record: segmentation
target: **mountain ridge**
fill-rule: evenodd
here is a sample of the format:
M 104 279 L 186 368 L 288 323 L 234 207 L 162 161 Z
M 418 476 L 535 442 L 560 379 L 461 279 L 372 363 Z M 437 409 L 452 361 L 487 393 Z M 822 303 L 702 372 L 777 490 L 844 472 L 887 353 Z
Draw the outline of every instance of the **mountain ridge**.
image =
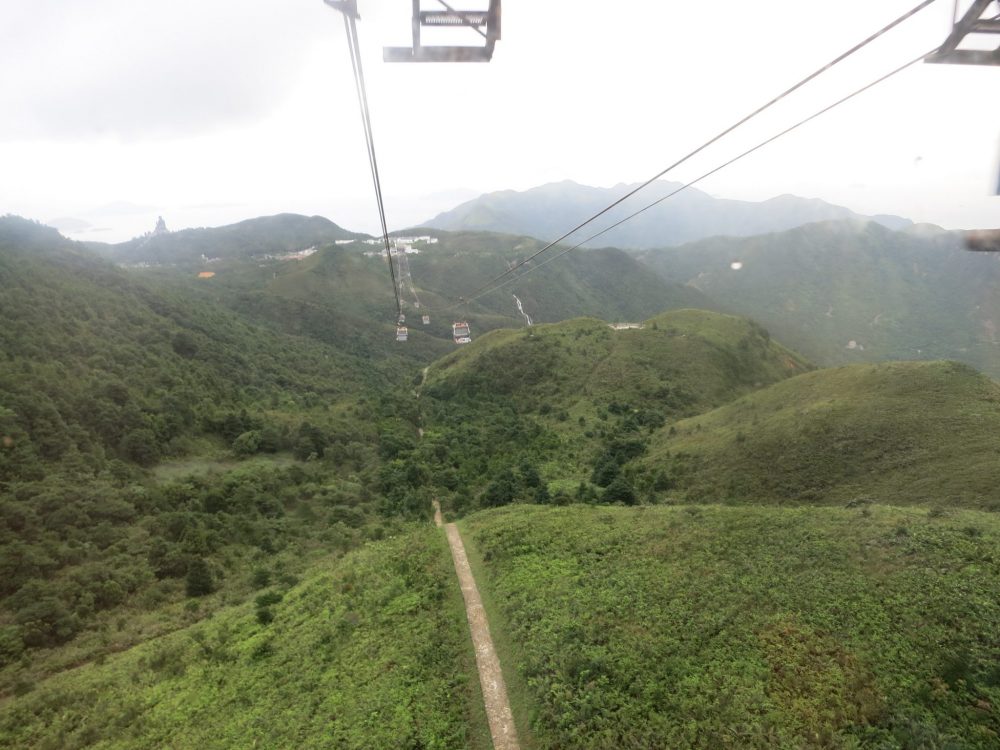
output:
M 729 313 L 751 317 L 767 327 L 778 339 L 823 366 L 870 361 L 955 359 L 996 375 L 1000 374 L 1000 302 L 994 292 L 1000 285 L 1000 259 L 990 253 L 972 253 L 965 250 L 962 234 L 920 224 L 897 232 L 872 222 L 856 220 L 820 222 L 749 238 L 715 237 L 680 246 L 639 252 L 635 256 L 669 281 L 696 287 Z
M 231 224 L 215 227 L 188 228 L 174 231 L 156 232 L 120 243 L 85 242 L 85 246 L 103 257 L 125 264 L 168 264 L 201 262 L 204 258 L 219 259 L 246 258 L 264 255 L 292 252 L 341 240 L 360 240 L 370 238 L 367 234 L 352 232 L 321 216 L 308 216 L 292 213 L 280 213 L 274 215 L 250 218 Z
M 673 246 L 715 235 L 748 236 L 785 229 L 820 220 L 857 218 L 874 221 L 894 229 L 902 229 L 913 224 L 909 219 L 888 215 L 866 216 L 816 198 L 809 199 L 786 194 L 758 202 L 716 198 L 695 188 L 689 188 L 602 236 L 602 243 L 624 248 L 644 249 L 663 246 Z M 610 188 L 593 187 L 565 180 L 546 184 L 522 191 L 506 190 L 488 193 L 466 202 L 423 223 L 426 227 L 451 230 L 464 229 L 524 234 L 546 240 L 552 240 L 637 187 L 640 183 L 616 185 Z M 676 191 L 683 184 L 660 180 L 607 213 L 595 228 L 610 225 L 652 201 Z

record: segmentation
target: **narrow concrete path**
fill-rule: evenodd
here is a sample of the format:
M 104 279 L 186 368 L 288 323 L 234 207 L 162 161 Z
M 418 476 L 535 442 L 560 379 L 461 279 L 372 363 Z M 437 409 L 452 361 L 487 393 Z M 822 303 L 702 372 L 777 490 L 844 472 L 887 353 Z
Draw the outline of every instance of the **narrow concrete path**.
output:
M 476 659 L 494 750 L 519 750 L 519 744 L 500 664 L 490 634 L 488 622 L 459 531 L 454 523 L 443 524 L 439 503 L 434 500 L 434 524 L 445 529 L 466 607 L 466 611 L 476 655 Z

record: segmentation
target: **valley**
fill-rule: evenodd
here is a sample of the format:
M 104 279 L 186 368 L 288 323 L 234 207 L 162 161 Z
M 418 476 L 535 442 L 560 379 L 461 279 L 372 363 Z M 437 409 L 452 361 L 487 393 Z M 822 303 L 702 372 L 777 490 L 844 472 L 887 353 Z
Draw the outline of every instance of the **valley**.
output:
M 462 539 L 502 668 L 520 748 L 705 747 L 993 747 L 1000 736 L 996 587 L 998 389 L 981 320 L 991 319 L 992 258 L 962 254 L 952 234 L 850 222 L 809 224 L 770 236 L 714 239 L 654 250 L 588 249 L 543 268 L 519 267 L 513 284 L 461 306 L 456 300 L 544 245 L 526 236 L 429 230 L 435 242 L 408 240 L 407 343 L 395 342 L 386 264 L 359 236 L 322 219 L 282 215 L 217 229 L 170 233 L 119 246 L 80 245 L 26 219 L 0 218 L 0 311 L 10 323 L 0 333 L 0 570 L 0 741 L 15 747 L 412 747 L 487 748 L 493 745 L 462 597 L 444 533 L 432 524 L 434 502 Z M 469 321 L 472 343 L 452 342 L 452 321 Z

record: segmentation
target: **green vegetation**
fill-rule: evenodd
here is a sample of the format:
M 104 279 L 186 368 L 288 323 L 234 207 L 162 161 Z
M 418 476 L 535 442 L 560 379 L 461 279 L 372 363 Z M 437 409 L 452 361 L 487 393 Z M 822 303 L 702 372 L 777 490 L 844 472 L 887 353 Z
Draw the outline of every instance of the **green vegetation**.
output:
M 650 319 L 643 328 L 617 331 L 595 319 L 579 319 L 517 331 L 494 331 L 433 364 L 421 393 L 427 432 L 421 448 L 443 499 L 459 488 L 450 505 L 455 511 L 470 507 L 471 489 L 487 491 L 479 505 L 488 506 L 519 500 L 567 502 L 571 499 L 596 499 L 597 491 L 588 484 L 610 489 L 624 464 L 642 453 L 650 435 L 670 421 L 707 410 L 761 386 L 804 371 L 810 366 L 799 357 L 770 340 L 766 331 L 750 321 L 700 310 L 677 310 Z M 608 498 L 627 502 L 636 498 L 631 487 L 617 483 Z M 545 490 L 540 492 L 536 481 L 517 481 L 522 465 L 541 476 Z
M 0 218 L 0 744 L 21 747 L 489 747 L 467 629 L 444 539 L 428 522 L 434 497 L 451 516 L 497 507 L 465 519 L 466 538 L 509 679 L 526 747 L 649 747 L 984 748 L 998 745 L 998 529 L 996 495 L 1000 386 L 962 364 L 906 362 L 818 371 L 753 321 L 704 310 L 664 308 L 709 304 L 699 291 L 659 280 L 617 249 L 581 252 L 466 306 L 475 341 L 457 349 L 449 339 L 453 300 L 541 246 L 536 240 L 478 233 L 445 233 L 409 258 L 414 284 L 433 322 L 424 329 L 407 285 L 410 342 L 396 344 L 384 263 L 328 221 L 286 216 L 144 240 L 101 252 L 164 265 L 122 270 L 31 221 Z M 886 302 L 940 311 L 944 336 L 961 309 L 912 299 L 910 286 L 933 298 L 924 265 L 902 274 L 881 230 L 840 230 L 858 255 L 858 288 L 872 290 L 870 260 L 876 258 Z M 747 299 L 697 263 L 731 259 L 724 249 L 699 259 L 677 254 L 678 280 L 716 288 L 736 308 Z M 510 290 L 538 321 L 587 314 L 632 322 L 648 317 L 642 330 L 614 330 L 594 317 L 520 328 Z M 820 315 L 795 306 L 815 292 L 787 281 L 787 315 Z M 314 245 L 318 252 L 295 262 L 262 257 Z M 213 278 L 197 279 L 202 254 L 216 259 Z M 993 302 L 982 302 L 973 319 L 991 320 Z M 912 346 L 910 326 L 891 345 Z M 811 351 L 829 353 L 820 335 Z
M 258 597 L 256 616 L 247 605 L 219 611 L 213 619 L 181 630 L 102 661 L 58 675 L 5 706 L 0 714 L 0 744 L 8 747 L 68 749 L 96 746 L 111 748 L 230 748 L 234 747 L 359 748 L 387 747 L 472 749 L 489 747 L 475 667 L 462 602 L 447 546 L 439 531 L 429 526 L 313 567 L 304 582 L 280 592 L 273 588 Z
M 712 238 L 680 247 L 643 252 L 639 257 L 668 281 L 691 284 L 717 302 L 719 309 L 758 320 L 779 340 L 823 366 L 892 360 L 959 360 L 1000 377 L 1000 357 L 997 352 L 1000 300 L 996 292 L 1000 277 L 1000 266 L 993 255 L 965 251 L 961 233 L 922 228 L 895 232 L 873 223 L 830 222 L 799 227 L 782 233 L 745 238 Z M 729 268 L 733 260 L 743 263 L 738 272 Z
M 376 495 L 378 415 L 401 411 L 379 394 L 391 380 L 379 367 L 312 340 L 281 335 L 192 296 L 154 292 L 44 227 L 10 217 L 0 220 L 0 317 L 0 412 L 0 695 L 72 664 L 110 653 L 186 624 L 250 593 L 248 564 L 291 577 L 318 551 L 346 550 L 385 530 Z M 168 457 L 180 466 L 194 458 L 211 468 L 192 477 L 182 471 L 151 473 L 147 470 Z
M 360 244 L 332 245 L 335 240 L 362 238 L 318 218 L 287 215 L 261 218 L 217 229 L 186 230 L 113 246 L 90 244 L 103 255 L 124 263 L 142 261 L 155 267 L 129 268 L 130 275 L 162 291 L 189 296 L 195 294 L 283 332 L 314 338 L 356 355 L 370 359 L 403 358 L 427 364 L 450 350 L 453 314 L 471 322 L 474 337 L 493 328 L 523 325 L 511 294 L 516 292 L 535 321 L 555 321 L 584 314 L 625 320 L 642 319 L 672 307 L 711 307 L 712 303 L 697 290 L 663 281 L 621 250 L 607 249 L 578 253 L 457 310 L 457 298 L 486 283 L 512 263 L 538 250 L 543 244 L 531 238 L 483 233 L 432 231 L 438 243 L 416 243 L 418 253 L 407 256 L 417 300 L 407 282 L 402 289 L 404 309 L 409 318 L 410 340 L 404 348 L 394 342 L 395 302 L 383 257 L 365 257 L 364 252 L 379 253 L 379 246 Z M 303 260 L 281 260 L 274 256 L 313 247 L 318 251 Z M 216 276 L 199 281 L 195 278 L 198 271 L 210 271 Z M 432 321 L 425 327 L 419 317 L 429 311 Z
M 1000 510 L 996 489 L 1000 482 L 1000 444 L 1000 385 L 962 364 L 942 362 L 850 366 L 807 373 L 747 395 L 713 411 L 678 422 L 671 430 L 658 432 L 640 463 L 647 476 L 664 471 L 677 489 L 668 494 L 694 500 L 742 502 L 807 503 L 879 502 L 897 505 L 922 504 L 945 507 L 961 506 Z
M 476 514 L 463 521 L 467 543 L 482 560 L 479 583 L 499 613 L 490 626 L 505 632 L 507 670 L 516 672 L 533 705 L 531 725 L 537 748 L 859 748 L 994 748 L 1000 741 L 1000 643 L 1000 597 L 996 585 L 1000 523 L 995 515 L 967 511 L 944 514 L 880 506 L 849 509 L 692 506 L 671 508 L 536 508 L 521 506 Z

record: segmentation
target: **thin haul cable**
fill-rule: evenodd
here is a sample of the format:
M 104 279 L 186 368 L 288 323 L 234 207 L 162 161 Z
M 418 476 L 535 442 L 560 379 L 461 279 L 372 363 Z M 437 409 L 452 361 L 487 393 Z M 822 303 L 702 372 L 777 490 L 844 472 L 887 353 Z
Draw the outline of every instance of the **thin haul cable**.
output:
M 478 298 L 483 290 L 512 273 L 525 264 L 536 258 L 651 184 L 780 101 L 916 14 L 936 0 L 924 0 L 918 5 L 818 69 L 803 79 L 707 141 L 700 146 L 616 200 L 569 231 L 547 244 L 530 256 L 518 262 L 458 301 Z
M 360 107 L 375 192 L 386 256 L 392 281 L 397 311 L 397 321 L 402 319 L 402 305 L 399 288 L 392 260 L 392 255 L 389 242 L 384 205 L 376 156 L 365 82 L 360 52 L 360 48 L 354 16 L 347 12 L 343 14 L 357 93 Z
M 521 279 L 528 274 L 563 256 L 626 222 L 667 199 L 687 189 L 736 162 L 746 157 L 813 120 L 900 73 L 921 61 L 929 54 L 933 53 L 937 47 L 908 62 L 809 116 L 729 160 L 628 216 L 598 232 L 577 244 L 559 253 L 528 269 L 522 274 L 469 298 L 466 302 L 471 302 Z

